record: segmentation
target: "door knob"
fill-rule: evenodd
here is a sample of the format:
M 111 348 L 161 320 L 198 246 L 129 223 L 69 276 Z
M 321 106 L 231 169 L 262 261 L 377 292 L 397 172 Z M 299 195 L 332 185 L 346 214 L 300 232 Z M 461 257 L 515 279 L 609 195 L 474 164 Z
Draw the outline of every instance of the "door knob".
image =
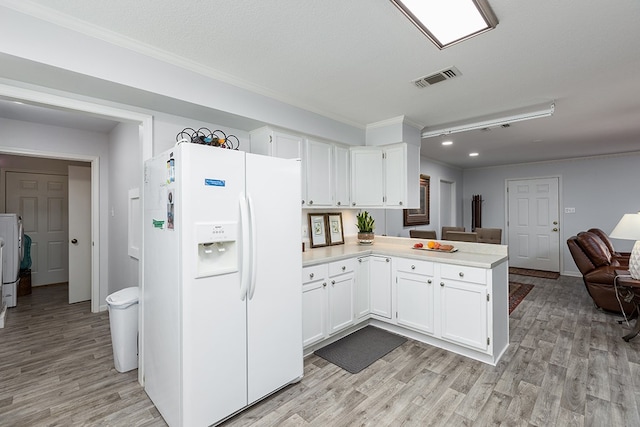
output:
M 73 244 L 77 244 L 78 243 L 77 238 L 76 240 L 75 238 L 71 240 L 72 245 Z

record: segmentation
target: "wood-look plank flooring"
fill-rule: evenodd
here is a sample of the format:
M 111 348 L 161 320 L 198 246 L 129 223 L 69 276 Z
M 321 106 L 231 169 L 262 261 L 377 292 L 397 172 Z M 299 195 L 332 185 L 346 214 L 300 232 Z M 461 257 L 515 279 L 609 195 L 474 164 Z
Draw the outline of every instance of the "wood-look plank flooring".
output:
M 476 426 L 493 425 L 518 426 L 640 426 L 640 336 L 627 343 L 620 338 L 629 328 L 616 322 L 619 317 L 595 310 L 580 278 L 562 277 L 557 280 L 512 276 L 513 281 L 535 284 L 534 288 L 510 316 L 510 347 L 498 365 L 494 367 L 427 345 L 410 340 L 358 374 L 353 375 L 315 356 L 306 357 L 304 378 L 225 422 L 223 426 Z M 10 309 L 5 329 L 0 329 L 0 426 L 99 425 L 128 426 L 162 426 L 166 425 L 137 382 L 137 371 L 121 374 L 114 370 L 107 313 L 91 314 L 88 303 L 67 305 L 65 287 L 34 288 L 32 296 L 21 297 L 17 308 Z

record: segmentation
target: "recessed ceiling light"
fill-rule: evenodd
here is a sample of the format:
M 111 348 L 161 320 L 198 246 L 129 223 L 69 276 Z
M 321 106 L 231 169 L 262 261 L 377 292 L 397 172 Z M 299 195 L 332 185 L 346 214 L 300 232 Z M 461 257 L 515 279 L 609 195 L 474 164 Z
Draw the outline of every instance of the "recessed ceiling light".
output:
M 471 152 L 473 153 L 469 153 L 470 158 L 471 157 L 474 157 L 479 156 L 479 153 L 475 152 Z
M 448 141 L 443 141 L 441 144 L 441 145 L 446 146 L 452 145 L 453 143 L 453 141 L 447 140 Z
M 426 36 L 440 49 L 444 48 L 467 39 L 496 27 L 499 22 L 486 0 L 442 0 L 438 1 L 414 0 L 391 0 L 406 17 Z

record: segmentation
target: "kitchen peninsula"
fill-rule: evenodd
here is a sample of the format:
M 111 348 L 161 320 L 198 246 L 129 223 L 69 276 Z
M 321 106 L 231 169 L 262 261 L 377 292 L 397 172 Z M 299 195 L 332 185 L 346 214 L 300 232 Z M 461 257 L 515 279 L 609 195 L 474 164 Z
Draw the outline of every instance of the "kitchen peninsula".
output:
M 460 242 L 446 242 L 455 245 L 456 252 L 439 252 L 412 248 L 418 241 L 426 244 L 426 240 L 394 237 L 376 236 L 374 245 L 358 245 L 357 240 L 347 238 L 345 244 L 311 249 L 303 253 L 303 334 L 304 352 L 308 354 L 369 324 L 438 347 L 490 364 L 495 365 L 507 348 L 509 340 L 508 311 L 508 275 L 507 246 Z

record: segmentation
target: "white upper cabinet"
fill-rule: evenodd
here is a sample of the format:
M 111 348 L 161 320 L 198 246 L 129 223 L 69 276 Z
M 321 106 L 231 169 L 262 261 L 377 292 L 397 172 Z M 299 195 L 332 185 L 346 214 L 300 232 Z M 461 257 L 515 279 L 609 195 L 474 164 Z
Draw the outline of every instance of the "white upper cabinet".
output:
M 333 145 L 334 153 L 334 205 L 338 207 L 350 207 L 350 186 L 351 182 L 350 173 L 350 152 L 347 146 Z
M 310 139 L 307 139 L 305 144 L 306 158 L 306 172 L 307 196 L 304 204 L 308 207 L 329 207 L 333 206 L 333 157 L 333 148 L 332 144 L 322 142 Z
M 383 152 L 381 147 L 350 147 L 351 161 L 351 203 L 352 207 L 382 207 L 384 204 L 384 185 Z
M 307 195 L 306 190 L 307 187 L 305 173 L 304 138 L 298 135 L 275 130 L 268 127 L 264 127 L 255 130 L 250 133 L 251 143 L 251 153 L 287 159 L 301 159 L 302 164 L 301 167 L 301 186 L 302 200 L 301 202 L 304 206 Z
M 368 147 L 351 147 L 351 159 L 352 207 L 419 208 L 419 147 L 403 143 L 384 146 Z

